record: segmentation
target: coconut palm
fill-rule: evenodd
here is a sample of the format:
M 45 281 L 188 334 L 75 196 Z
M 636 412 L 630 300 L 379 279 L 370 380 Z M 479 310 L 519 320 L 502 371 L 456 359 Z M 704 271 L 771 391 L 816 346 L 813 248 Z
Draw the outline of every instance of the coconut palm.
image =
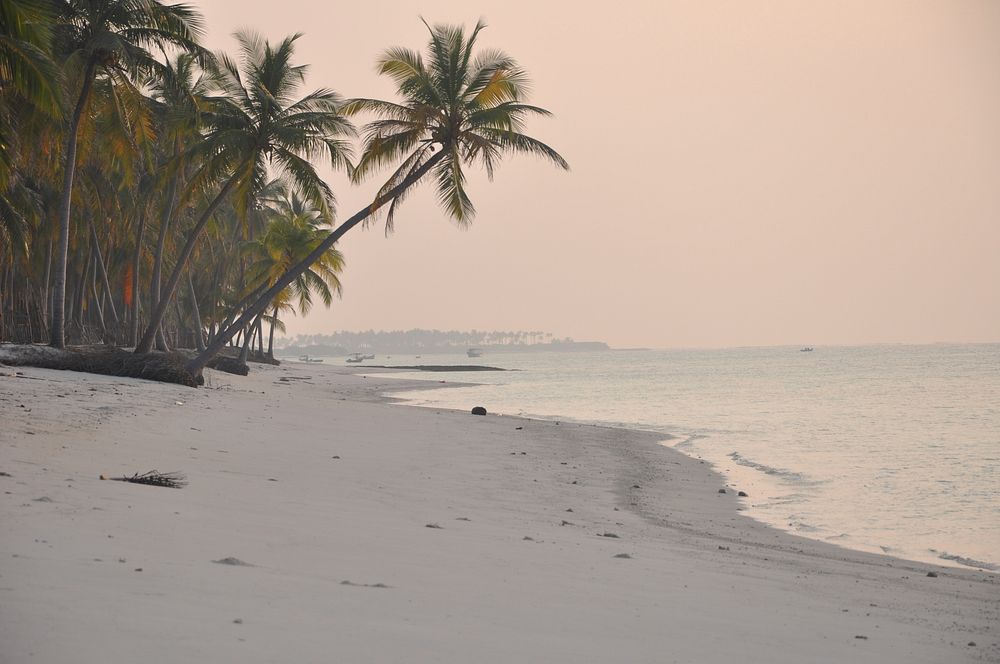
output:
M 170 44 L 192 52 L 198 50 L 197 41 L 202 32 L 200 15 L 186 5 L 165 5 L 157 0 L 53 0 L 56 10 L 55 43 L 60 50 L 67 80 L 75 97 L 72 114 L 67 120 L 61 205 L 59 214 L 60 236 L 56 265 L 50 345 L 61 348 L 65 345 L 64 328 L 66 277 L 73 187 L 77 160 L 77 145 L 80 128 L 97 76 L 106 77 L 110 82 L 112 91 L 122 93 L 122 101 L 126 104 L 138 94 L 133 83 L 141 74 L 157 67 L 157 61 L 148 49 L 157 45 Z
M 209 129 L 207 134 L 187 152 L 187 159 L 201 164 L 192 177 L 190 191 L 205 191 L 223 182 L 215 195 L 199 216 L 177 258 L 172 272 L 150 317 L 149 325 L 136 347 L 136 352 L 148 352 L 187 262 L 205 227 L 219 206 L 231 195 L 238 214 L 245 217 L 266 181 L 269 167 L 288 176 L 306 199 L 327 219 L 332 218 L 334 195 L 308 160 L 325 153 L 334 168 L 347 167 L 350 148 L 343 138 L 354 134 L 353 125 L 338 111 L 342 99 L 330 89 L 319 89 L 295 101 L 294 96 L 308 69 L 303 65 L 293 65 L 291 60 L 298 34 L 286 38 L 274 46 L 252 32 L 245 31 L 235 34 L 240 46 L 240 63 L 222 54 L 212 66 L 213 82 L 223 94 L 206 105 L 203 117 Z
M 465 165 L 481 165 L 491 177 L 501 157 L 512 154 L 537 155 L 567 170 L 569 165 L 553 148 L 523 133 L 527 117 L 550 115 L 546 110 L 525 103 L 527 76 L 517 63 L 503 52 L 494 50 L 475 52 L 476 40 L 486 24 L 479 22 L 470 34 L 455 26 L 427 26 L 430 35 L 425 62 L 423 54 L 404 48 L 389 48 L 378 61 L 378 72 L 394 79 L 401 101 L 395 102 L 356 98 L 343 109 L 349 113 L 371 112 L 379 116 L 366 126 L 364 150 L 351 176 L 359 182 L 381 167 L 392 165 L 396 168 L 378 191 L 372 203 L 338 226 L 310 254 L 289 269 L 245 311 L 242 316 L 215 337 L 204 352 L 187 364 L 190 371 L 197 373 L 237 333 L 268 308 L 272 299 L 302 274 L 353 226 L 370 221 L 387 204 L 386 224 L 390 230 L 399 202 L 426 176 L 431 175 L 444 211 L 459 224 L 469 224 L 476 211 L 466 191 Z

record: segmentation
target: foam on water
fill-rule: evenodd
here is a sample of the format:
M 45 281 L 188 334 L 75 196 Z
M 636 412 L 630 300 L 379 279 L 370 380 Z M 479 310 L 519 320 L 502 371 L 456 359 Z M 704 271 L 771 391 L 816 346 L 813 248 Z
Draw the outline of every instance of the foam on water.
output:
M 435 374 L 433 379 L 480 385 L 397 394 L 418 405 L 465 409 L 482 404 L 492 412 L 633 427 L 670 434 L 676 449 L 712 462 L 736 486 L 750 494 L 747 513 L 774 526 L 852 548 L 985 569 L 999 569 L 1000 542 L 1000 344 L 959 345 L 832 347 L 801 354 L 797 348 L 752 348 L 717 350 L 621 351 L 574 353 L 498 353 L 478 360 L 520 372 Z M 434 364 L 468 363 L 466 357 L 435 355 Z M 409 378 L 428 378 L 421 374 L 405 374 Z

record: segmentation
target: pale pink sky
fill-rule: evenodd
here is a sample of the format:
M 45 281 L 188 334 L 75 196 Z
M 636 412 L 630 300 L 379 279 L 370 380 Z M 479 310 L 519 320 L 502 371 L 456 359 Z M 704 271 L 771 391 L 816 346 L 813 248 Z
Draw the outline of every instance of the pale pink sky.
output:
M 557 115 L 533 124 L 528 132 L 556 147 L 573 165 L 569 174 L 525 158 L 508 160 L 491 185 L 476 175 L 469 186 L 479 214 L 470 230 L 458 230 L 436 208 L 430 187 L 409 199 L 397 218 L 397 232 L 386 240 L 380 229 L 352 231 L 340 244 L 347 258 L 343 300 L 288 322 L 289 334 L 403 328 L 543 330 L 578 339 L 602 339 L 616 346 L 708 346 L 1000 340 L 1000 3 L 995 0 L 664 1 L 595 3 L 514 0 L 478 6 L 468 1 L 374 2 L 195 0 L 207 18 L 210 47 L 232 49 L 230 32 L 248 26 L 274 40 L 301 30 L 296 59 L 312 65 L 307 88 L 330 87 L 347 96 L 392 97 L 392 87 L 374 73 L 375 57 L 388 46 L 424 47 L 427 32 L 418 19 L 471 25 L 482 15 L 490 25 L 479 43 L 508 50 L 533 76 L 534 101 Z M 378 182 L 351 188 L 343 176 L 330 175 L 345 217 L 369 200 Z

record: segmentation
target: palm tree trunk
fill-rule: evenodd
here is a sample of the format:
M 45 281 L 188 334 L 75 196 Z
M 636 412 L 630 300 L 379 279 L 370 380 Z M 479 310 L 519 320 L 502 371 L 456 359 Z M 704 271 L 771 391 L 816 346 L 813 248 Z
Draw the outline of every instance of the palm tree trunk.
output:
M 49 292 L 52 258 L 52 240 L 50 236 L 47 246 L 45 265 L 44 285 L 42 295 L 42 324 L 47 327 L 51 318 L 51 299 L 49 296 Z
M 186 367 L 193 374 L 197 375 L 205 366 L 237 332 L 269 307 L 274 297 L 302 274 L 347 232 L 372 215 L 408 188 L 416 183 L 442 159 L 445 153 L 442 148 L 418 169 L 410 174 L 398 185 L 376 199 L 371 204 L 360 210 L 330 233 L 310 254 L 289 269 L 246 310 L 240 318 L 218 334 L 202 353 L 187 363 Z
M 99 269 L 105 291 L 108 294 L 109 300 L 108 308 L 112 316 L 113 321 L 117 324 L 119 319 L 114 302 L 106 267 L 100 247 L 98 238 L 92 220 L 88 220 L 88 223 L 94 248 L 96 264 Z
M 272 312 L 272 318 L 270 327 L 267 354 L 269 358 L 273 359 L 273 343 L 275 327 L 276 326 L 278 309 L 275 307 Z
M 150 291 L 150 310 L 155 311 L 159 304 L 161 296 L 161 277 L 166 238 L 176 205 L 177 189 L 180 171 L 179 165 L 169 182 L 165 200 L 166 204 L 161 220 L 154 260 Z M 179 145 L 175 140 L 173 160 L 177 160 L 179 153 Z
M 140 313 L 139 280 L 139 274 L 142 246 L 146 222 L 146 205 L 140 205 L 135 251 L 133 255 L 133 263 L 131 279 L 131 291 L 132 295 L 130 340 L 133 347 L 137 344 L 139 332 Z
M 188 280 L 189 292 L 191 300 L 193 317 L 196 348 L 199 352 L 203 351 L 205 347 L 202 331 L 202 324 L 198 302 L 191 275 L 191 271 L 189 269 L 187 274 Z
M 60 349 L 65 347 L 65 313 L 66 283 L 70 226 L 71 203 L 76 164 L 78 134 L 84 110 L 92 88 L 97 64 L 95 58 L 90 58 L 87 63 L 81 91 L 70 122 L 66 150 L 62 198 L 60 205 L 60 233 L 52 307 L 52 323 L 50 333 L 50 345 Z
M 235 186 L 237 169 L 205 210 L 190 233 L 177 259 L 173 270 L 164 289 L 160 292 L 160 299 L 155 308 L 150 315 L 150 320 L 146 330 L 135 349 L 135 353 L 146 353 L 151 349 L 156 330 L 160 325 L 167 308 L 165 303 L 172 297 L 189 258 L 204 228 L 215 211 Z

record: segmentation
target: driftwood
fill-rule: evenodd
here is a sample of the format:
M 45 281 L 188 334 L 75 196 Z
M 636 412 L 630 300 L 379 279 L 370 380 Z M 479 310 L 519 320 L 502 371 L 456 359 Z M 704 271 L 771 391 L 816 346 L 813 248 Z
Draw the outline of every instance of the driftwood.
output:
M 203 377 L 193 375 L 186 368 L 187 357 L 181 353 L 168 353 L 152 352 L 144 354 L 137 354 L 118 348 L 102 346 L 80 347 L 61 349 L 38 345 L 0 344 L 0 362 L 12 366 L 29 366 L 43 368 L 75 371 L 115 376 L 138 378 L 195 387 L 203 383 Z
M 220 355 L 209 361 L 206 367 L 228 373 L 244 376 L 248 375 L 249 369 L 246 363 L 237 358 Z
M 171 488 L 181 488 L 187 484 L 186 478 L 182 473 L 176 472 L 161 473 L 154 470 L 142 474 L 136 473 L 131 476 L 111 477 L 100 476 L 100 479 L 126 482 Z

